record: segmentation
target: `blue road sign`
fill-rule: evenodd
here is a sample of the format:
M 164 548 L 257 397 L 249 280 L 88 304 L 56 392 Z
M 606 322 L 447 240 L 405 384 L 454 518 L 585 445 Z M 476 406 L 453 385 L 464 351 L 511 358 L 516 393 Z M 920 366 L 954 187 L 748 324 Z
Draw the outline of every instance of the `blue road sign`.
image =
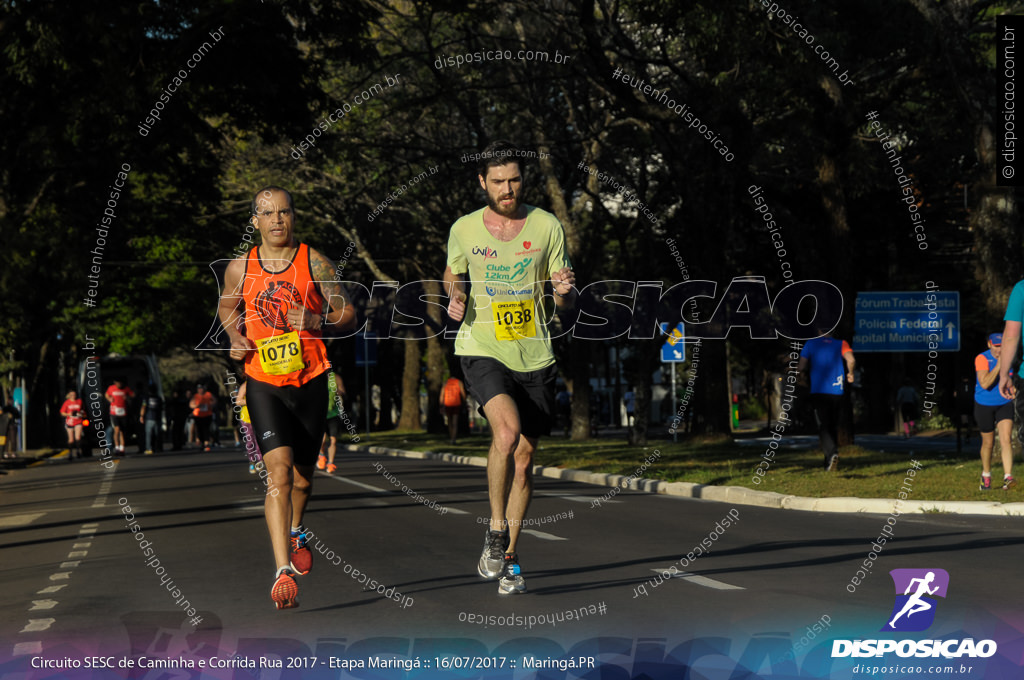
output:
M 856 299 L 855 314 L 855 331 L 853 346 L 854 352 L 895 352 L 960 351 L 960 312 L 958 291 L 859 292 Z
M 683 324 L 681 322 L 668 336 L 665 343 L 661 348 L 661 359 L 662 363 L 684 362 L 686 360 L 685 355 L 685 337 Z M 667 324 L 661 323 L 661 329 L 663 333 L 667 333 Z

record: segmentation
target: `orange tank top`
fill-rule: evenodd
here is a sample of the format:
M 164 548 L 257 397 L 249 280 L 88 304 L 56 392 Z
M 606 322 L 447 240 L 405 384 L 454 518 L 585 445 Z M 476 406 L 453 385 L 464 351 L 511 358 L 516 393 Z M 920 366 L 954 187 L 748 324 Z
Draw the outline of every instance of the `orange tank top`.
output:
M 456 407 L 461 406 L 462 402 L 461 387 L 459 380 L 455 378 L 449 378 L 443 388 L 443 403 L 445 407 Z
M 245 363 L 246 375 L 258 381 L 279 386 L 300 386 L 326 371 L 329 365 L 320 331 L 295 331 L 288 323 L 286 315 L 289 308 L 303 306 L 315 314 L 321 314 L 325 301 L 311 271 L 309 246 L 300 243 L 287 267 L 277 272 L 268 272 L 259 256 L 259 247 L 252 248 L 247 256 L 242 291 L 245 307 L 245 335 L 256 345 L 256 349 L 248 354 Z

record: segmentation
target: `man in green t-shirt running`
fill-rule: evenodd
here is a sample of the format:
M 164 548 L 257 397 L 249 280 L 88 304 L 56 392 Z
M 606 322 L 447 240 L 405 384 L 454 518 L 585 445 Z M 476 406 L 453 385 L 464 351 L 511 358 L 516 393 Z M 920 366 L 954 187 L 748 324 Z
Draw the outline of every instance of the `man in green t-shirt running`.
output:
M 444 279 L 450 300 L 448 311 L 450 319 L 462 322 L 455 344 L 470 393 L 480 405 L 492 431 L 487 471 L 491 521 L 477 569 L 482 578 L 499 581 L 498 594 L 514 594 L 526 591 L 516 552 L 517 542 L 532 495 L 532 459 L 540 436 L 550 434 L 554 411 L 554 388 L 557 372 L 548 329 L 550 311 L 545 307 L 546 287 L 550 283 L 555 306 L 560 310 L 571 308 L 576 299 L 575 278 L 565 251 L 564 228 L 553 214 L 522 203 L 523 178 L 519 160 L 521 152 L 509 142 L 498 141 L 482 151 L 478 179 L 487 196 L 488 206 L 458 219 L 451 228 Z M 467 273 L 472 303 L 467 305 Z
M 329 475 L 337 471 L 337 466 L 334 462 L 337 448 L 337 443 L 343 432 L 343 426 L 341 416 L 345 394 L 344 386 L 339 375 L 332 370 L 328 370 L 328 404 L 326 428 L 316 466 L 318 470 L 325 470 Z

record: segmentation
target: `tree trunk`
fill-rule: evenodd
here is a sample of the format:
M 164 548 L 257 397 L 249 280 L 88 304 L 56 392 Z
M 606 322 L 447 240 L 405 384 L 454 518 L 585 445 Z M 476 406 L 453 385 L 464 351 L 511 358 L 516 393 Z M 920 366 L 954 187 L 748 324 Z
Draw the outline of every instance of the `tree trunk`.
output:
M 590 374 L 589 347 L 586 342 L 576 341 L 570 356 L 570 374 L 572 378 L 572 394 L 571 411 L 572 419 L 571 440 L 580 440 L 589 439 L 591 432 L 591 419 L 590 408 L 591 386 L 589 380 Z
M 409 337 L 398 341 L 404 344 L 404 367 L 402 377 L 402 404 L 401 413 L 397 427 L 402 430 L 421 430 L 420 413 L 420 396 L 419 391 L 420 377 L 421 343 Z
M 731 395 L 727 380 L 726 371 L 715 368 L 724 366 L 727 360 L 724 340 L 706 340 L 701 343 L 700 362 L 698 366 L 695 385 L 703 386 L 695 390 L 701 395 L 694 410 L 695 432 L 702 433 L 729 434 L 731 430 Z
M 446 353 L 442 341 L 443 336 L 434 334 L 443 332 L 441 307 L 435 304 L 426 305 L 427 327 L 426 351 L 427 367 L 426 373 L 427 393 L 427 431 L 431 433 L 447 433 L 447 428 L 438 405 L 443 384 L 446 367 Z M 434 280 L 422 281 L 426 296 L 443 297 L 441 282 Z

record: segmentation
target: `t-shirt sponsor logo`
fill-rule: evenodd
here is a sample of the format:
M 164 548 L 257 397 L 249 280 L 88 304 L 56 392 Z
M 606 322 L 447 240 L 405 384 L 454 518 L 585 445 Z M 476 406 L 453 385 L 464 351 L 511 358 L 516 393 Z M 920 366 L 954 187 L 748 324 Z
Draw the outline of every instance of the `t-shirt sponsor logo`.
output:
M 497 251 L 491 248 L 487 247 L 474 246 L 471 251 L 473 255 L 482 255 L 486 261 L 486 259 L 492 259 L 497 257 L 498 255 Z
M 532 248 L 532 242 L 527 240 L 522 242 L 523 250 L 518 252 L 513 253 L 517 256 L 521 256 L 539 253 L 541 249 L 539 248 Z

